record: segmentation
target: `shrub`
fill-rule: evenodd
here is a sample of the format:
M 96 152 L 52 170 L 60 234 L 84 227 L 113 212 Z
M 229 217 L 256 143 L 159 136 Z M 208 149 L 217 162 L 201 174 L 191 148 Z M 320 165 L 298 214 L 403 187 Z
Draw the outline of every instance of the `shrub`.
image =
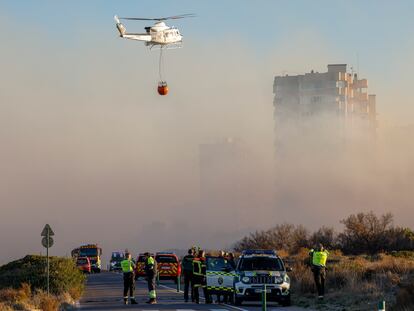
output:
M 394 251 L 389 254 L 394 257 L 410 259 L 414 260 L 414 251 Z
M 59 310 L 60 303 L 56 297 L 52 295 L 46 295 L 48 294 L 42 291 L 40 291 L 35 295 L 34 299 L 35 305 L 39 307 L 43 311 L 55 311 Z
M 302 248 L 309 247 L 309 232 L 304 226 L 300 225 L 297 226 L 285 223 L 277 225 L 270 229 L 265 231 L 257 231 L 243 238 L 234 245 L 234 249 L 237 251 L 241 251 L 245 249 L 273 249 L 278 250 L 283 249 L 291 253 L 295 253 Z
M 45 271 L 46 259 L 44 256 L 29 255 L 21 259 L 9 263 L 0 267 L 0 289 L 9 287 L 17 289 L 24 283 L 30 284 L 32 289 L 46 289 L 46 275 Z M 81 293 L 83 290 L 85 277 L 76 267 L 72 259 L 57 257 L 50 257 L 50 286 L 51 292 L 58 295 L 69 290 L 73 291 L 75 290 Z
M 337 234 L 334 229 L 333 227 L 327 227 L 323 226 L 312 234 L 310 238 L 310 243 L 312 247 L 313 247 L 319 243 L 323 243 L 321 244 L 327 249 L 333 249 L 337 248 Z
M 14 311 L 12 310 L 14 309 L 9 306 L 1 302 L 0 303 L 0 311 Z
M 367 213 L 359 213 L 355 215 L 351 215 L 340 222 L 345 226 L 344 231 L 338 236 L 339 242 L 340 240 L 342 250 L 346 253 L 357 254 L 366 253 L 374 254 L 383 250 L 385 245 L 387 245 L 387 235 L 392 226 L 393 218 L 392 214 L 386 214 L 378 217 L 372 212 Z
M 396 303 L 394 308 L 392 309 L 395 310 L 413 310 L 414 308 L 414 276 L 412 275 L 405 280 L 400 284 L 396 299 Z

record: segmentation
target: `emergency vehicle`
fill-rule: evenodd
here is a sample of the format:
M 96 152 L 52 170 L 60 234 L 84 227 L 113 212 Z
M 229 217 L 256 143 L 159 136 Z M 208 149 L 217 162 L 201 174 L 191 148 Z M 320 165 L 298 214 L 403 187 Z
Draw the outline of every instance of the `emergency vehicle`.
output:
M 101 272 L 101 263 L 102 249 L 96 244 L 84 244 L 86 245 L 81 245 L 79 248 L 73 249 L 71 253 L 72 257 L 76 259 L 80 257 L 88 257 L 90 261 L 91 265 L 92 272 L 99 273 Z
M 237 264 L 236 271 L 237 276 L 234 285 L 234 304 L 239 305 L 244 301 L 250 300 L 256 301 L 260 300 L 264 289 L 266 290 L 266 297 L 268 301 L 274 301 L 278 302 L 284 306 L 288 306 L 291 304 L 290 287 L 290 279 L 287 273 L 293 270 L 290 268 L 286 268 L 282 259 L 278 256 L 276 252 L 272 250 L 244 250 Z
M 110 261 L 109 266 L 109 271 L 122 271 L 121 265 L 122 259 L 123 261 L 125 257 L 123 252 L 112 252 Z
M 136 262 L 135 275 L 135 279 L 137 279 L 140 277 L 144 277 L 146 276 L 145 269 L 145 255 L 146 254 L 142 253 L 138 255 Z M 155 255 L 153 254 L 149 254 L 153 257 Z
M 181 275 L 181 265 L 179 259 L 176 254 L 168 252 L 157 252 L 155 258 L 156 263 L 157 261 L 157 270 L 159 275 L 159 279 L 168 280 L 174 280 L 175 283 L 177 283 L 178 279 Z
M 235 272 L 232 268 L 228 261 L 224 257 L 208 256 L 206 258 L 206 284 L 209 295 L 228 295 L 229 297 L 233 297 L 235 277 L 237 276 Z
M 76 265 L 79 270 L 85 273 L 86 273 L 90 274 L 92 270 L 90 261 L 88 257 L 78 257 L 76 260 Z

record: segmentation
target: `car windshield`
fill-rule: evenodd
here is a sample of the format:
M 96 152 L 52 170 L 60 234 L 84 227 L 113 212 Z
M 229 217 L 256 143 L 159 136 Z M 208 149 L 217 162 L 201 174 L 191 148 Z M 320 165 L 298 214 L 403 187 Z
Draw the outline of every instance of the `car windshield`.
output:
M 114 260 L 120 260 L 124 258 L 124 255 L 121 253 L 116 252 L 112 253 L 111 259 Z
M 85 257 L 89 257 L 94 256 L 95 258 L 98 254 L 98 249 L 96 248 L 84 248 L 80 249 L 80 256 Z
M 177 261 L 175 257 L 173 256 L 167 256 L 159 255 L 157 256 L 156 256 L 155 260 L 159 263 L 177 263 Z
M 230 268 L 228 262 L 225 258 L 217 257 L 208 257 L 207 260 L 207 270 L 214 271 L 225 271 L 225 270 Z
M 241 258 L 239 263 L 238 270 L 243 271 L 253 271 L 257 270 L 274 271 L 280 271 L 284 270 L 282 261 L 278 258 L 262 257 L 253 257 L 251 258 Z

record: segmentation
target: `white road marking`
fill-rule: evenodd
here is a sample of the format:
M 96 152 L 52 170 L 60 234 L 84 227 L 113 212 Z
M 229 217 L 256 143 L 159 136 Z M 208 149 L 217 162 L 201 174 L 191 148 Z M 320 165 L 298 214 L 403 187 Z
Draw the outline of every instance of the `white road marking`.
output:
M 250 311 L 246 309 L 245 309 L 230 305 L 226 304 L 222 304 L 225 306 L 234 310 L 245 311 Z M 160 287 L 162 287 L 168 289 L 169 291 L 177 293 L 177 292 L 176 288 L 171 287 L 161 284 L 157 285 Z M 228 309 L 211 309 L 216 311 L 220 310 L 224 310 L 228 311 Z M 200 297 L 200 300 L 205 300 L 205 298 L 204 297 Z M 180 289 L 179 293 L 183 293 L 182 289 L 181 291 Z

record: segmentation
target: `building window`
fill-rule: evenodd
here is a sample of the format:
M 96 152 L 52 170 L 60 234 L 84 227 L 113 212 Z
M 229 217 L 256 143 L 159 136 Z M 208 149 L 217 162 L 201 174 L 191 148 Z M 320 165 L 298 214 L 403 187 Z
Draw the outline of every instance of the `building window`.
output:
M 313 96 L 311 99 L 311 103 L 314 104 L 323 102 L 322 101 L 322 97 L 320 96 Z

